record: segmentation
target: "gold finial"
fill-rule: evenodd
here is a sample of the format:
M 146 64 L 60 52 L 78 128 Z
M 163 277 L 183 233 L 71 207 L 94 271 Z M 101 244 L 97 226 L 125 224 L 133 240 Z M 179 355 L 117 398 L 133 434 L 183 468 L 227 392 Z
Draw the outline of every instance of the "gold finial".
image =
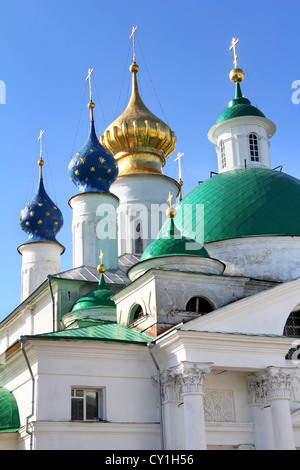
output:
M 104 251 L 100 250 L 100 256 L 99 254 L 100 263 L 97 267 L 97 271 L 102 274 L 106 271 L 106 267 L 105 266 L 102 262 L 103 258 L 104 254 L 103 256 L 103 252 Z
M 233 59 L 234 68 L 230 73 L 229 75 L 230 79 L 233 83 L 238 83 L 242 82 L 244 77 L 244 73 L 243 70 L 238 67 L 237 62 L 238 56 L 236 51 L 236 47 L 239 41 L 240 40 L 236 38 L 232 38 L 231 45 L 229 49 L 229 50 L 233 50 L 234 61 Z
M 182 174 L 181 167 L 181 158 L 183 157 L 184 153 L 179 153 L 178 152 L 177 157 L 174 161 L 178 161 L 179 171 L 179 180 L 178 182 L 180 186 L 179 195 L 179 199 L 181 202 L 182 198 L 182 190 L 183 182 L 181 178 Z
M 171 205 L 173 197 L 173 196 L 170 191 L 169 194 L 167 201 L 169 203 L 169 207 L 166 212 L 167 218 L 168 216 L 171 220 L 172 219 L 174 218 L 176 214 L 176 210 Z
M 95 109 L 95 105 L 92 100 L 92 96 L 91 79 L 91 75 L 93 71 L 93 68 L 89 68 L 87 77 L 86 78 L 89 82 L 89 92 L 90 100 L 88 104 L 88 108 L 90 109 L 91 121 L 94 121 L 93 112 L 94 107 Z
M 40 158 L 38 162 L 38 164 L 40 167 L 40 179 L 42 179 L 42 167 L 44 164 L 44 162 L 42 156 L 42 137 L 44 133 L 44 130 L 41 130 L 38 139 L 40 142 Z

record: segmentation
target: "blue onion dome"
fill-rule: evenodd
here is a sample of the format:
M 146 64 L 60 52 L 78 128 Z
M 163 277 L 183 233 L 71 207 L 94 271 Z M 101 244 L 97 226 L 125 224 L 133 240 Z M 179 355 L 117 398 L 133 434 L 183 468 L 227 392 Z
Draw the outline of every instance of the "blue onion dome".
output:
M 93 114 L 94 103 L 90 101 L 88 106 L 91 111 L 91 118 L 90 133 L 84 147 L 76 153 L 71 160 L 68 168 L 70 180 L 78 187 L 81 192 L 103 192 L 108 193 L 111 185 L 115 180 L 118 174 L 118 169 L 114 158 L 100 143 L 97 137 L 95 129 Z
M 48 195 L 45 189 L 43 180 L 42 169 L 44 163 L 42 158 L 38 161 L 40 168 L 40 176 L 37 190 L 32 200 L 21 212 L 20 221 L 21 229 L 25 231 L 29 238 L 28 242 L 52 242 L 57 243 L 56 236 L 63 226 L 63 217 L 61 212 L 57 206 Z

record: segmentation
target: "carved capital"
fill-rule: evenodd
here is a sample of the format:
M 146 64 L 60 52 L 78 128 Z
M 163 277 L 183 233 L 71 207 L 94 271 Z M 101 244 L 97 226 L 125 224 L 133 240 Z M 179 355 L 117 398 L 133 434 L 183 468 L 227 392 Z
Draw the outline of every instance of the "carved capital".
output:
M 166 370 L 161 374 L 161 382 L 162 400 L 166 402 L 167 401 L 180 401 L 181 389 L 181 385 L 175 370 L 173 369 L 175 368 L 171 368 Z
M 259 376 L 253 375 L 248 377 L 248 390 L 252 404 L 259 405 L 263 405 L 268 403 L 268 384 L 266 378 L 263 376 Z
M 206 377 L 206 373 L 210 371 L 210 367 L 201 365 L 196 363 L 190 363 L 184 360 L 177 368 L 177 373 L 179 381 L 180 381 L 182 394 L 196 393 L 201 394 L 203 393 L 203 384 Z
M 294 371 L 292 370 L 270 367 L 264 377 L 267 381 L 268 387 L 268 392 L 269 400 L 276 399 L 292 399 L 294 392 L 294 388 L 293 379 L 295 375 Z

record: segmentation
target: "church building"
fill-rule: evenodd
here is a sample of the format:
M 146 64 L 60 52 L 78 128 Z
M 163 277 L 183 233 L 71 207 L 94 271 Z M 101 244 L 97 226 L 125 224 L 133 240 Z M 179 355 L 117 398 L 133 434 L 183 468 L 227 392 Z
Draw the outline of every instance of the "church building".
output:
M 65 184 L 74 184 L 74 194 L 68 202 L 72 213 L 72 235 L 73 265 L 62 273 L 60 260 L 66 248 L 59 242 L 59 232 L 63 225 L 63 215 L 44 188 L 43 131 L 40 136 L 39 180 L 34 198 L 21 212 L 20 225 L 24 233 L 24 243 L 18 247 L 21 263 L 21 302 L 0 324 L 0 450 L 300 450 L 300 217 L 296 208 L 300 206 L 300 180 L 271 165 L 270 142 L 276 130 L 275 124 L 242 93 L 243 70 L 237 64 L 237 39 L 232 39 L 234 67 L 229 76 L 232 83 L 232 100 L 208 130 L 208 138 L 216 150 L 218 171 L 182 198 L 181 172 L 177 181 L 167 175 L 167 160 L 176 150 L 176 135 L 167 124 L 148 109 L 140 96 L 137 77 L 139 71 L 134 52 L 130 72 L 132 80 L 131 98 L 124 112 L 98 137 L 94 115 L 90 69 L 88 73 L 90 130 L 86 141 L 70 161 Z

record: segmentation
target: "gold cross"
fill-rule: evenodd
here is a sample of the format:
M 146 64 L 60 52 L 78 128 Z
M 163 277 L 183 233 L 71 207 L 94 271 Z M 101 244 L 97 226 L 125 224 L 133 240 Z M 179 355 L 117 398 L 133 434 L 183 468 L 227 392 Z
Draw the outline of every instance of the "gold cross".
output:
M 167 200 L 167 203 L 168 201 L 170 208 L 171 206 L 171 204 L 173 196 L 171 193 L 172 192 L 169 192 L 169 196 Z
M 182 173 L 181 168 L 181 158 L 183 157 L 184 153 L 179 153 L 178 152 L 177 157 L 174 161 L 177 161 L 178 159 L 179 171 L 179 179 L 181 180 Z
M 89 80 L 89 89 L 90 97 L 90 101 L 92 101 L 92 97 L 91 84 L 91 75 L 93 71 L 93 67 L 92 70 L 90 67 L 88 71 L 88 77 L 87 75 L 86 80 Z
M 42 167 L 44 164 L 44 162 L 42 158 L 42 137 L 44 133 L 44 130 L 41 130 L 40 133 L 38 140 L 40 141 L 40 159 L 38 163 L 40 167 L 40 179 L 42 179 Z
M 131 39 L 132 37 L 133 43 L 133 63 L 135 63 L 135 33 L 137 29 L 137 26 L 133 27 L 132 28 L 132 32 L 129 39 Z
M 103 252 L 101 248 L 99 257 L 100 261 L 100 264 L 102 264 L 103 257 L 103 255 L 104 257 Z
M 233 63 L 235 67 L 236 69 L 237 67 L 237 60 L 238 56 L 236 52 L 236 45 L 238 44 L 239 40 L 240 39 L 232 38 L 231 45 L 229 49 L 229 50 L 233 50 L 234 58 Z

